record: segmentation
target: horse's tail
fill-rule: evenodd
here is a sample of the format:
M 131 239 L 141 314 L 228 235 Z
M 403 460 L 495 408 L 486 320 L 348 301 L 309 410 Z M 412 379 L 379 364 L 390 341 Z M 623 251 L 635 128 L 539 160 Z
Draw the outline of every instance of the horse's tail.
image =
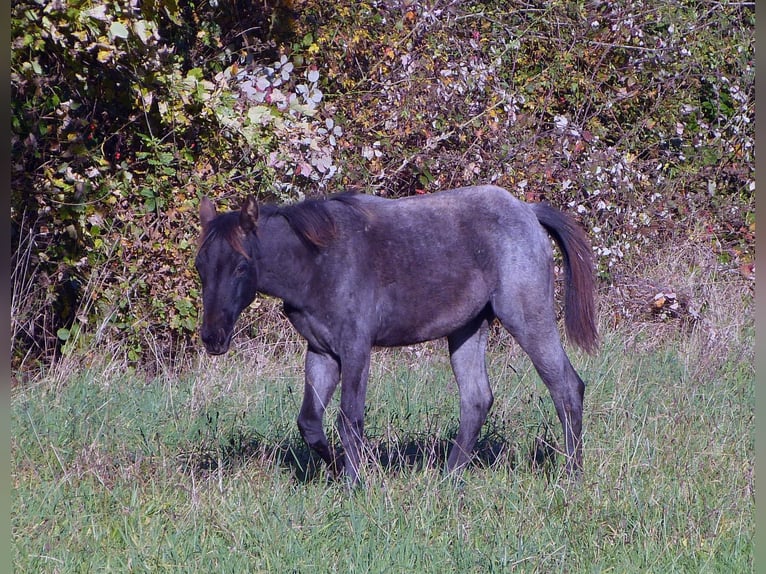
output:
M 583 229 L 569 216 L 545 203 L 538 203 L 531 206 L 538 220 L 556 242 L 562 252 L 565 270 L 565 326 L 568 337 L 583 350 L 593 354 L 598 347 L 598 334 L 596 322 L 595 289 L 594 269 L 591 245 Z

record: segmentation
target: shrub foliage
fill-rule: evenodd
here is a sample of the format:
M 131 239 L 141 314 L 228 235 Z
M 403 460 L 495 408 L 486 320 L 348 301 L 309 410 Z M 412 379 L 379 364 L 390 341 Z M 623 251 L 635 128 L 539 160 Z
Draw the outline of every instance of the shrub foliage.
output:
M 150 352 L 168 353 L 190 344 L 198 320 L 199 292 L 192 266 L 197 230 L 196 204 L 204 193 L 233 206 L 247 192 L 266 200 L 289 201 L 352 187 L 391 198 L 481 182 L 494 182 L 531 201 L 545 200 L 575 212 L 590 231 L 604 282 L 613 281 L 659 246 L 696 242 L 716 252 L 721 266 L 748 270 L 754 254 L 754 5 L 741 2 L 534 2 L 366 1 L 240 1 L 21 0 L 12 4 L 12 353 L 15 366 L 45 364 L 60 353 L 82 352 L 101 342 L 137 361 Z

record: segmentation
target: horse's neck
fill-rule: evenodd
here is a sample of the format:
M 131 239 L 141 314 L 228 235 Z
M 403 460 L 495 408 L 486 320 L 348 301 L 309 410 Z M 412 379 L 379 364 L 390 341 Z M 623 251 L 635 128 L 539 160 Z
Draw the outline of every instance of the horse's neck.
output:
M 258 280 L 258 291 L 264 294 L 280 298 L 289 303 L 295 304 L 303 298 L 312 273 L 314 256 L 302 240 L 291 228 L 283 217 L 276 216 L 264 219 L 258 230 L 259 243 Z

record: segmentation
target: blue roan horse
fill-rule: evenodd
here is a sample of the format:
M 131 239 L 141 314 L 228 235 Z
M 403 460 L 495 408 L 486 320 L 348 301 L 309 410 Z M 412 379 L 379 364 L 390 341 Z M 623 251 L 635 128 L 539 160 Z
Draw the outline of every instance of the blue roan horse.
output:
M 363 457 L 364 407 L 372 346 L 400 346 L 446 337 L 460 396 L 460 423 L 447 461 L 448 471 L 457 471 L 467 464 L 493 400 L 484 359 L 489 324 L 496 317 L 527 353 L 551 395 L 564 432 L 568 472 L 582 469 L 581 433 L 584 386 L 561 345 L 554 308 L 554 277 L 552 251 L 547 231 L 561 249 L 565 266 L 565 327 L 570 340 L 591 353 L 597 348 L 592 252 L 587 237 L 571 218 L 544 203 L 528 204 L 514 198 L 507 190 L 493 186 L 476 186 L 393 200 L 362 194 L 345 194 L 284 206 L 258 205 L 251 195 L 238 210 L 217 215 L 213 202 L 203 197 L 200 208 L 202 231 L 195 265 L 201 277 L 204 313 L 200 335 L 209 354 L 222 354 L 228 350 L 236 319 L 259 292 L 283 299 L 286 316 L 307 342 L 304 396 L 297 423 L 303 438 L 335 472 L 341 468 L 352 482 L 357 482 Z M 322 427 L 323 414 L 339 382 L 341 393 L 337 427 L 344 453 L 337 462 Z

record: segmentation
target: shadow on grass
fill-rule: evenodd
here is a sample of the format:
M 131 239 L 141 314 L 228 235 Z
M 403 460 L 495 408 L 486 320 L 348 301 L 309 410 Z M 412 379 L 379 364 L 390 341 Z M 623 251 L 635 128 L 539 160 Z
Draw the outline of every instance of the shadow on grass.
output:
M 329 472 L 323 460 L 308 447 L 301 437 L 295 435 L 277 443 L 264 436 L 248 437 L 240 435 L 230 438 L 218 448 L 201 448 L 182 456 L 182 470 L 204 476 L 213 472 L 227 472 L 245 465 L 275 466 L 288 473 L 299 483 L 305 484 L 320 480 L 331 480 L 333 472 Z M 451 444 L 451 439 L 428 434 L 419 434 L 392 438 L 376 437 L 366 440 L 367 460 L 386 474 L 395 475 L 404 472 L 415 472 L 425 469 L 444 469 Z M 513 469 L 519 464 L 525 464 L 548 475 L 556 468 L 557 460 L 556 448 L 539 436 L 535 436 L 529 449 L 519 450 L 518 446 L 497 429 L 488 429 L 480 436 L 469 468 L 484 468 L 500 465 Z M 342 450 L 336 446 L 336 458 L 342 460 Z

